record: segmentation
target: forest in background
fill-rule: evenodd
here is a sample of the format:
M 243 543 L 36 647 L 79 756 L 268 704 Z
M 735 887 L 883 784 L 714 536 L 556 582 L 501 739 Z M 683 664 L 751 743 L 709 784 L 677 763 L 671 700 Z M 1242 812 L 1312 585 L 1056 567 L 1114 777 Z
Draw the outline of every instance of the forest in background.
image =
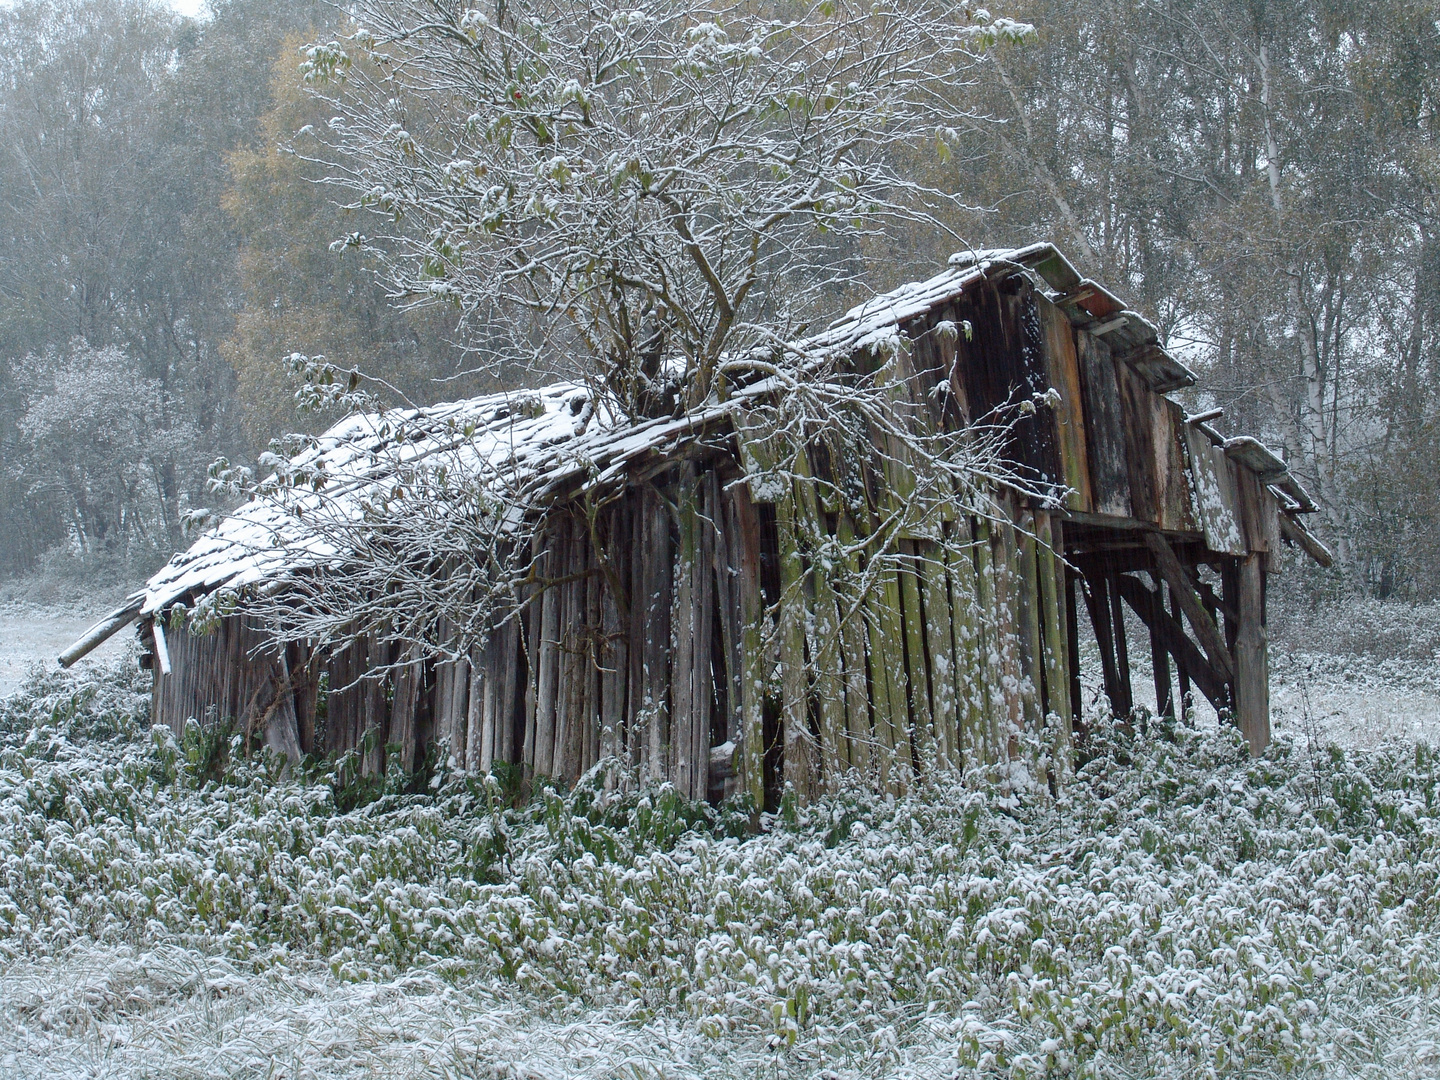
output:
M 1106 0 L 1080 8 L 1047 0 L 1022 0 L 1002 13 L 1036 25 L 1034 41 L 994 47 L 966 89 L 974 121 L 914 151 L 913 172 L 973 207 L 950 224 L 976 248 L 1054 239 L 1076 264 L 1152 319 L 1201 379 L 1190 408 L 1225 407 L 1224 431 L 1255 433 L 1280 448 L 1322 506 L 1318 528 L 1342 557 L 1331 587 L 1419 599 L 1440 596 L 1440 255 L 1436 248 L 1435 92 L 1440 78 L 1440 32 L 1430 5 L 1408 1 Z M 548 378 L 552 370 L 473 370 L 453 313 L 442 306 L 400 312 L 361 258 L 331 248 L 360 225 L 325 177 L 311 133 L 329 117 L 299 79 L 303 45 L 346 35 L 343 13 L 323 3 L 227 0 L 200 23 L 134 0 L 60 0 L 0 11 L 0 576 L 69 569 L 143 574 L 180 545 L 185 511 L 206 503 L 205 466 L 217 456 L 252 461 L 273 437 L 330 422 L 297 412 L 287 357 L 298 354 L 365 371 L 387 400 L 422 403 Z M 865 250 L 868 283 L 877 290 L 935 272 L 955 241 L 928 233 L 893 236 Z

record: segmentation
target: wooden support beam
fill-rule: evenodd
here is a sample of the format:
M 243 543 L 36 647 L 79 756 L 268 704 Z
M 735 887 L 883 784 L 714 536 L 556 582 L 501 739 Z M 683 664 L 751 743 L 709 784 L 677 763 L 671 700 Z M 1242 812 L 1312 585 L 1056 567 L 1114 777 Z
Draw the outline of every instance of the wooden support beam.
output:
M 1176 663 L 1180 694 L 1179 710 L 1182 717 L 1187 706 L 1186 702 L 1191 696 L 1191 683 L 1189 670 L 1183 662 L 1177 656 Z M 1181 614 L 1178 601 L 1172 592 L 1170 599 L 1170 613 L 1172 618 L 1179 624 Z
M 1159 532 L 1145 532 L 1146 543 L 1155 559 L 1157 568 L 1179 602 L 1211 664 L 1223 673 L 1227 681 L 1233 681 L 1235 674 L 1234 660 L 1212 617 L 1202 604 L 1187 572 L 1164 537 Z
M 1123 609 L 1117 584 L 1120 574 L 1114 572 L 1110 579 L 1109 594 L 1117 673 L 1117 684 L 1120 696 L 1117 707 L 1122 716 L 1128 718 L 1134 708 L 1132 676 L 1128 653 L 1128 637 L 1125 626 Z M 1112 697 L 1112 704 L 1117 700 Z
M 1263 753 L 1270 741 L 1268 677 L 1268 646 L 1265 622 L 1265 587 L 1264 554 L 1256 552 L 1243 557 L 1239 567 L 1239 623 L 1235 652 L 1236 666 L 1235 689 L 1236 719 L 1254 757 Z
M 1080 673 L 1081 661 L 1080 657 L 1078 607 L 1076 591 L 1082 587 L 1079 575 L 1064 569 L 1068 655 L 1069 690 L 1071 706 L 1072 732 L 1078 730 L 1083 731 L 1084 716 L 1083 709 L 1083 694 Z
M 1131 575 L 1117 575 L 1116 582 L 1117 590 L 1150 630 L 1160 638 L 1166 650 L 1176 657 L 1217 711 L 1228 706 L 1228 681 L 1208 661 L 1204 655 L 1185 633 L 1182 624 L 1168 614 L 1156 592 Z
M 1161 636 L 1154 628 L 1150 628 L 1152 669 L 1156 698 L 1156 714 L 1173 718 L 1176 716 L 1170 665 L 1170 655 Z M 1157 599 L 1162 609 L 1164 604 L 1162 583 Z
M 1087 574 L 1084 580 L 1084 594 L 1101 659 L 1103 687 L 1114 712 L 1121 712 L 1120 701 L 1122 694 L 1119 683 L 1118 666 L 1116 661 L 1109 595 L 1108 577 L 1101 573 Z

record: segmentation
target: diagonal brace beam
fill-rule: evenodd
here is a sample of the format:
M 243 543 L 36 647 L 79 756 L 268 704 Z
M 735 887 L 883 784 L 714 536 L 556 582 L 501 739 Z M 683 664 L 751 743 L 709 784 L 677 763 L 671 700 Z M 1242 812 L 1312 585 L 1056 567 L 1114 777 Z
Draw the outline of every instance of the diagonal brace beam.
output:
M 1217 711 L 1230 706 L 1228 681 L 1209 662 L 1202 652 L 1186 635 L 1180 622 L 1165 611 L 1158 593 L 1133 576 L 1122 574 L 1115 579 L 1121 596 L 1180 665 Z
M 1194 586 L 1179 559 L 1163 536 L 1159 532 L 1146 531 L 1145 541 L 1153 556 L 1158 570 L 1178 600 L 1212 666 L 1220 672 L 1227 683 L 1234 683 L 1235 664 L 1224 639 L 1197 595 Z

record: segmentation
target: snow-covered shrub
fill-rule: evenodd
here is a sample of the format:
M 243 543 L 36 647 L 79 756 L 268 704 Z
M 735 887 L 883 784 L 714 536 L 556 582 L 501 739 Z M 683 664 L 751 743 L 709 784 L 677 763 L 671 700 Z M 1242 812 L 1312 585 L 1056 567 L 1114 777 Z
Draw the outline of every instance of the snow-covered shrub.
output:
M 131 738 L 143 735 L 149 726 L 151 674 L 139 668 L 132 649 L 107 664 L 67 672 L 50 665 L 35 664 L 20 691 L 0 698 L 0 737 L 22 735 L 37 727 L 64 734 L 70 741 L 79 743 L 95 739 Z
M 742 835 L 745 818 L 683 803 L 668 789 L 608 795 L 597 772 L 569 793 L 548 791 L 516 810 L 496 782 L 441 775 L 428 796 L 392 794 L 342 814 L 329 786 L 281 780 L 262 764 L 233 768 L 223 784 L 186 775 L 184 750 L 170 737 L 82 746 L 49 726 L 7 739 L 0 755 L 0 951 L 12 965 L 63 954 L 78 940 L 106 948 L 183 948 L 265 971 L 324 965 L 339 980 L 389 980 L 421 969 L 449 984 L 625 1012 L 640 1020 L 667 1016 L 718 1046 L 760 1041 L 790 1065 L 892 1060 L 921 1045 L 964 1075 L 1248 1075 L 1325 1069 L 1372 1053 L 1413 1005 L 1435 999 L 1440 975 L 1440 763 L 1425 745 L 1311 754 L 1285 741 L 1254 763 L 1230 730 L 1195 730 L 1182 724 L 1137 737 L 1097 727 L 1087 763 L 1058 795 L 1007 792 L 984 774 L 941 777 L 900 798 L 854 791 L 770 820 L 761 836 Z

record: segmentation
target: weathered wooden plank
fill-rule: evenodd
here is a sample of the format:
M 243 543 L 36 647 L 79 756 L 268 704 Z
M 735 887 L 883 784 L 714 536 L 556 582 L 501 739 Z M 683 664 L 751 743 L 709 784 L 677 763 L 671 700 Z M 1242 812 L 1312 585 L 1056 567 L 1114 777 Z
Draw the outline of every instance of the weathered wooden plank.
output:
M 951 605 L 946 585 L 943 550 L 936 541 L 922 541 L 917 544 L 917 565 L 929 668 L 932 719 L 935 733 L 936 763 L 941 770 L 952 770 L 959 764 L 955 654 L 951 622 Z
M 1093 512 L 1094 498 L 1091 482 L 1079 364 L 1073 327 L 1065 313 L 1043 296 L 1036 295 L 1035 301 L 1044 332 L 1047 377 L 1050 386 L 1060 394 L 1061 404 L 1054 410 L 1056 440 L 1064 481 L 1070 490 L 1066 498 L 1066 506 L 1073 511 Z
M 1040 511 L 1035 514 L 1037 581 L 1039 586 L 1045 692 L 1043 701 L 1045 710 L 1057 717 L 1060 725 L 1059 740 L 1068 748 L 1073 732 L 1073 716 L 1070 703 L 1069 649 L 1063 595 L 1066 584 L 1066 573 L 1063 563 L 1063 539 L 1059 525 L 1048 512 Z
M 1280 543 L 1278 502 L 1268 488 L 1260 482 L 1253 472 L 1241 464 L 1237 470 L 1237 487 L 1239 496 L 1240 514 L 1246 546 L 1250 552 L 1279 553 Z
M 1271 735 L 1270 728 L 1268 674 L 1268 642 L 1265 621 L 1265 577 L 1262 554 L 1257 552 L 1241 559 L 1239 569 L 1239 625 L 1235 648 L 1235 695 L 1236 719 L 1253 755 L 1258 756 L 1268 747 Z
M 815 796 L 817 766 L 814 741 L 809 730 L 804 631 L 804 569 L 798 542 L 794 493 L 775 503 L 781 592 L 778 608 L 778 623 L 785 782 L 792 786 L 803 801 Z
M 996 569 L 994 531 L 991 520 L 981 517 L 974 520 L 972 527 L 976 593 L 979 601 L 975 609 L 975 624 L 979 634 L 980 657 L 984 674 L 980 737 L 976 755 L 977 762 L 998 762 L 1006 756 L 1010 721 L 1005 684 L 1005 626 L 1000 616 L 1005 590 L 998 586 L 997 579 L 1004 571 Z
M 1162 530 L 1189 533 L 1200 531 L 1203 527 L 1195 515 L 1184 438 L 1184 410 L 1176 403 L 1161 395 L 1151 393 L 1156 461 L 1158 524 Z
M 535 777 L 552 777 L 555 772 L 555 745 L 556 703 L 559 690 L 559 654 L 563 598 L 559 586 L 547 583 L 542 585 L 539 601 L 538 659 L 533 741 L 528 762 Z M 542 574 L 551 582 L 563 576 L 568 537 L 568 519 L 560 514 L 548 543 Z
M 924 617 L 920 601 L 920 581 L 912 541 L 902 541 L 901 566 L 897 574 L 899 584 L 907 676 L 910 692 L 910 706 L 913 725 L 911 736 L 912 762 L 917 772 L 932 773 L 938 764 L 937 740 L 934 726 L 929 666 L 927 662 Z
M 837 613 L 842 617 L 840 639 L 843 654 L 847 756 L 850 764 L 869 780 L 872 776 L 874 735 L 871 718 L 871 690 L 867 678 L 867 634 L 865 608 L 853 594 L 837 597 Z M 848 511 L 841 510 L 836 518 L 836 539 L 843 551 L 852 552 L 856 542 L 854 526 Z M 851 583 L 859 580 L 859 561 L 856 555 L 848 554 L 842 571 Z
M 655 783 L 666 779 L 666 764 L 671 736 L 670 659 L 672 635 L 671 613 L 674 582 L 674 551 L 669 514 L 659 496 L 647 491 L 646 520 L 645 609 L 643 710 L 646 746 L 647 778 Z
M 748 490 L 736 487 L 727 492 L 726 499 L 738 556 L 736 581 L 742 670 L 740 704 L 741 737 L 739 741 L 742 789 L 752 800 L 757 813 L 765 808 L 763 703 L 768 666 L 764 648 L 764 604 L 760 573 L 760 528 L 757 514 Z
M 1131 512 L 1130 474 L 1125 437 L 1125 425 L 1115 364 L 1102 340 L 1080 330 L 1076 334 L 1094 513 L 1128 518 Z
M 709 790 L 710 747 L 715 744 L 712 735 L 715 691 L 713 666 L 715 612 L 714 531 L 710 521 L 700 515 L 704 505 L 704 479 L 698 483 L 694 496 L 695 526 L 691 628 L 692 635 L 690 767 L 692 797 L 697 800 L 707 799 Z
M 401 770 L 407 775 L 415 772 L 418 752 L 418 716 L 425 679 L 423 664 L 419 657 L 419 645 L 412 645 L 407 648 L 395 675 L 395 684 L 388 736 L 388 743 L 397 748 Z
M 1121 401 L 1127 463 L 1129 470 L 1131 516 L 1138 520 L 1159 525 L 1162 495 L 1157 468 L 1157 434 L 1154 424 L 1156 413 L 1156 397 L 1142 377 L 1127 364 L 1116 363 L 1116 377 Z
M 672 706 L 669 778 L 685 798 L 694 798 L 695 719 L 694 669 L 698 660 L 695 654 L 695 625 L 698 531 L 699 527 L 695 503 L 698 485 L 694 463 L 690 462 L 682 468 L 678 487 L 675 492 L 678 532 L 672 614 L 673 644 L 671 663 Z
M 840 640 L 840 623 L 837 597 L 830 578 L 830 566 L 816 558 L 816 549 L 828 537 L 813 484 L 803 479 L 809 473 L 803 454 L 798 457 L 800 479 L 796 484 L 797 530 L 810 554 L 805 593 L 808 616 L 804 623 L 813 675 L 812 689 L 819 721 L 819 757 L 820 779 L 827 791 L 837 792 L 841 775 L 848 763 L 847 728 Z
M 1236 555 L 1245 554 L 1245 539 L 1240 522 L 1234 465 L 1197 425 L 1187 424 L 1182 428 L 1189 467 L 1194 516 L 1203 530 L 1207 548 L 1218 553 Z
M 1027 509 L 1021 512 L 1019 524 L 1014 531 L 1016 553 L 1020 638 L 1019 642 L 1023 676 L 1021 697 L 1025 726 L 1030 733 L 1040 735 L 1045 729 L 1043 698 L 1045 684 L 1042 609 L 1038 572 L 1035 513 Z

